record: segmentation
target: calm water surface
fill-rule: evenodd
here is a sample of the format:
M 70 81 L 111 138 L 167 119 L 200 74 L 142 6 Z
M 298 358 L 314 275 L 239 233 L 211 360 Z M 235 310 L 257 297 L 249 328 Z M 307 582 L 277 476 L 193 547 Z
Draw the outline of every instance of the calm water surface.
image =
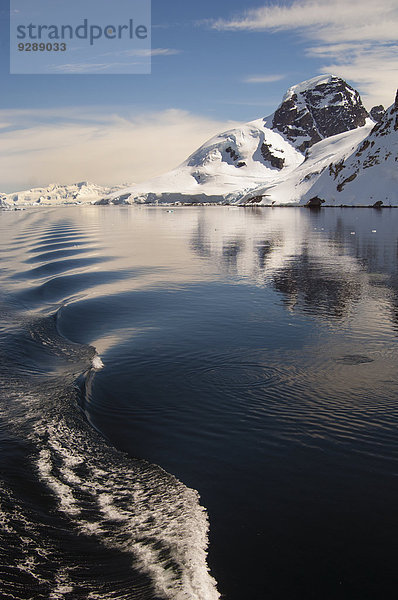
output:
M 0 588 L 2 599 L 112 599 L 235 600 L 384 599 L 397 597 L 398 479 L 397 457 L 398 210 L 329 209 L 314 213 L 303 209 L 95 207 L 91 206 L 0 212 L 0 378 L 0 519 Z

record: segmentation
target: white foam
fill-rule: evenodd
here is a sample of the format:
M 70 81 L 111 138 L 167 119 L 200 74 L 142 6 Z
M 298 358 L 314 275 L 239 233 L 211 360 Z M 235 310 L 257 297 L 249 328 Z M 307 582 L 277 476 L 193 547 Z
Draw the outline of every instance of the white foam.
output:
M 58 509 L 70 519 L 77 530 L 86 535 L 94 536 L 106 547 L 131 554 L 133 567 L 140 570 L 151 578 L 157 594 L 172 600 L 217 600 L 219 596 L 215 581 L 209 573 L 207 565 L 208 523 L 206 511 L 200 506 L 198 493 L 188 488 L 158 467 L 136 462 L 131 464 L 120 454 L 120 465 L 113 455 L 107 469 L 106 460 L 107 453 L 87 444 L 86 436 L 71 430 L 60 421 L 55 425 L 47 424 L 48 447 L 41 450 L 37 463 L 40 478 L 45 482 L 58 501 Z M 62 589 L 68 590 L 69 582 L 62 578 L 50 597 L 55 600 L 62 597 Z M 90 514 L 90 522 L 82 516 L 88 507 Z M 84 462 L 84 477 L 77 471 Z M 170 568 L 170 563 L 175 564 L 176 568 Z
M 49 596 L 49 600 L 63 600 L 65 594 L 73 592 L 73 586 L 70 581 L 68 574 L 63 570 L 59 570 L 56 575 L 55 582 L 56 586 L 51 592 Z
M 92 360 L 92 368 L 96 370 L 100 370 L 105 367 L 99 355 L 97 353 Z
M 79 514 L 81 512 L 77 504 L 74 496 L 70 487 L 52 474 L 52 470 L 53 466 L 51 458 L 51 453 L 47 448 L 40 451 L 39 459 L 37 462 L 39 476 L 52 490 L 55 494 L 59 502 L 59 509 L 66 514 L 71 516 Z

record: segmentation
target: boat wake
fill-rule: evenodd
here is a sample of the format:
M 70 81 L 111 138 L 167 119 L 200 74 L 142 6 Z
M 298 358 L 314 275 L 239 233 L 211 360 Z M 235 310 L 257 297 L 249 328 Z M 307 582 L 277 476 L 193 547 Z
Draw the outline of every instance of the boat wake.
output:
M 200 505 L 199 494 L 156 465 L 130 457 L 113 448 L 88 422 L 79 406 L 89 384 L 104 365 L 93 347 L 69 342 L 57 329 L 57 313 L 45 317 L 37 311 L 40 284 L 35 288 L 24 287 L 22 311 L 19 296 L 4 297 L 0 309 L 2 335 L 0 343 L 0 466 L 2 476 L 0 491 L 0 589 L 2 599 L 91 599 L 96 600 L 135 599 L 212 600 L 220 597 L 207 567 L 208 521 L 206 510 Z M 35 311 L 29 310 L 29 297 L 33 298 Z M 52 299 L 46 292 L 45 301 L 51 303 Z M 54 232 L 47 240 L 54 244 Z M 46 246 L 42 244 L 39 251 L 46 252 Z M 59 285 L 56 300 L 59 307 Z

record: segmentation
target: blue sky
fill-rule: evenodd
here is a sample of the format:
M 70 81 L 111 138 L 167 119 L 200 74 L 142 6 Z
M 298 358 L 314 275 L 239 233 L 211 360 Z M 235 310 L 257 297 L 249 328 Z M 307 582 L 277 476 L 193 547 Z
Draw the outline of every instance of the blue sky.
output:
M 392 104 L 398 83 L 398 46 L 396 40 L 398 25 L 398 8 L 396 0 L 382 0 L 377 6 L 369 0 L 353 0 L 348 4 L 339 0 L 285 1 L 279 2 L 224 0 L 194 2 L 152 0 L 152 74 L 145 75 L 9 75 L 9 26 L 8 1 L 1 0 L 0 107 L 0 191 L 9 191 L 57 181 L 64 183 L 82 179 L 93 179 L 99 183 L 137 182 L 174 167 L 210 136 L 236 122 L 245 122 L 274 112 L 288 86 L 324 72 L 332 72 L 345 78 L 360 91 L 368 108 L 377 103 Z

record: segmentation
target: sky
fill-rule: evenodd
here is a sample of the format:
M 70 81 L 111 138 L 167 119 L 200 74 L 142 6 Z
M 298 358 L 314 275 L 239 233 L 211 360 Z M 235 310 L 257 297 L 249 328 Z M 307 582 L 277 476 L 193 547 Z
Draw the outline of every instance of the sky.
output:
M 210 137 L 235 125 L 268 115 L 276 109 L 289 86 L 323 73 L 331 73 L 342 77 L 360 92 L 367 109 L 377 104 L 392 105 L 398 85 L 398 1 L 392 0 L 283 0 L 269 2 L 262 0 L 202 0 L 198 2 L 175 0 L 152 0 L 152 74 L 127 74 L 123 75 L 91 74 L 21 75 L 9 74 L 9 1 L 0 0 L 0 192 L 10 192 L 57 182 L 63 184 L 86 180 L 105 185 L 140 182 L 174 168 Z M 68 0 L 77 9 L 85 0 Z M 96 0 L 98 8 L 109 0 Z M 130 0 L 118 0 L 128 6 Z

